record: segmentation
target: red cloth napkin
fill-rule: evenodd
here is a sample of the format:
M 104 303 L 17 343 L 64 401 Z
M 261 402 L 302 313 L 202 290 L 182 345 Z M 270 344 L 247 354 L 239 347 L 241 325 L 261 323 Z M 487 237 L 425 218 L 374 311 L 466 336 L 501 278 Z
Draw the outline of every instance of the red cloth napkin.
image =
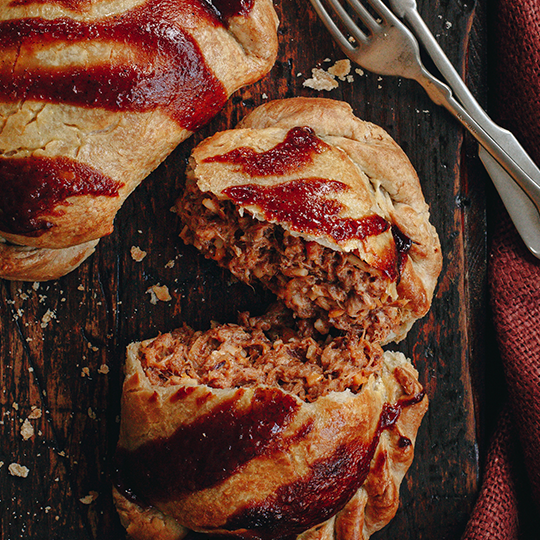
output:
M 537 520 L 540 513 L 540 262 L 527 251 L 501 205 L 501 216 L 496 216 L 489 263 L 490 292 L 494 323 L 501 355 L 508 394 L 508 401 L 493 437 L 487 459 L 481 492 L 462 540 L 491 540 L 525 538 L 540 539 L 540 525 Z M 491 115 L 515 134 L 537 164 L 540 164 L 540 0 L 499 0 L 496 6 L 495 47 L 497 66 L 493 86 L 496 96 L 496 106 Z

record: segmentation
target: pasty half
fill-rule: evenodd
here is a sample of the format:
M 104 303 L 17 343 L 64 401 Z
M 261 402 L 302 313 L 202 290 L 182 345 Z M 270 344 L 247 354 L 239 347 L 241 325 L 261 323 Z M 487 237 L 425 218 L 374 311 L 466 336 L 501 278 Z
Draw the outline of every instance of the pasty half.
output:
M 374 125 L 356 118 L 348 104 L 326 99 L 294 98 L 266 103 L 249 114 L 236 129 L 218 133 L 204 141 L 193 150 L 185 192 L 177 202 L 177 211 L 184 224 L 181 237 L 244 281 L 251 283 L 258 280 L 275 293 L 300 317 L 315 319 L 320 330 L 333 326 L 346 331 L 365 331 L 370 338 L 384 343 L 402 340 L 414 322 L 428 312 L 442 261 L 439 239 L 429 220 L 429 210 L 422 194 L 418 178 L 408 158 L 386 132 Z
M 186 327 L 147 341 L 130 345 L 127 353 L 115 492 L 115 499 L 122 521 L 133 539 L 181 539 L 188 530 L 266 540 L 296 536 L 304 540 L 323 538 L 348 540 L 366 539 L 394 516 L 399 502 L 399 485 L 412 460 L 416 433 L 427 406 L 427 399 L 410 362 L 400 353 L 385 352 L 353 335 L 320 342 L 312 336 L 289 330 L 287 337 L 275 337 L 273 325 L 268 318 L 245 318 L 242 324 L 217 326 L 203 333 Z M 275 334 L 285 336 L 282 327 Z

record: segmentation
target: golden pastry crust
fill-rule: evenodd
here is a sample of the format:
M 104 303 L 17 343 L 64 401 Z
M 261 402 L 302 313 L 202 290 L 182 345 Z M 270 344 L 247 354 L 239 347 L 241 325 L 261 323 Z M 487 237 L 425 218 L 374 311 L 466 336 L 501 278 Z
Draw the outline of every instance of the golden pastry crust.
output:
M 146 352 L 154 346 L 154 340 L 129 345 L 125 369 L 115 499 L 122 521 L 133 538 L 181 539 L 189 530 L 266 538 L 295 535 L 301 540 L 332 539 L 341 540 L 366 539 L 394 516 L 399 503 L 399 485 L 412 460 L 416 433 L 427 407 L 427 401 L 414 369 L 402 354 L 385 352 L 381 372 L 371 375 L 360 391 L 330 392 L 309 403 L 278 387 L 260 386 L 233 388 L 212 388 L 189 378 L 171 384 L 169 370 L 165 366 L 161 382 L 149 377 L 144 366 Z M 163 362 L 172 349 L 157 343 Z
M 26 246 L 19 246 L 7 243 L 0 238 L 0 277 L 4 279 L 24 281 L 41 281 L 57 279 L 76 268 L 94 252 L 98 239 L 86 243 L 62 249 L 37 248 Z
M 376 327 L 372 337 L 383 342 L 402 340 L 414 322 L 428 311 L 442 263 L 439 239 L 429 220 L 429 209 L 423 197 L 418 177 L 406 155 L 383 129 L 356 118 L 348 104 L 328 99 L 293 98 L 269 102 L 255 109 L 235 129 L 219 133 L 205 140 L 193 150 L 186 193 L 177 203 L 178 214 L 188 224 L 181 236 L 235 273 L 239 278 L 249 282 L 258 278 L 302 317 L 320 316 L 319 311 L 327 311 L 330 324 L 347 331 L 357 324 Z M 292 267 L 294 257 L 277 245 L 269 259 L 278 260 L 280 268 L 287 268 L 287 276 L 275 276 L 276 270 L 248 252 L 252 249 L 263 252 L 257 232 L 264 222 L 278 225 L 286 232 L 277 244 L 291 243 L 290 251 L 300 249 L 290 237 L 301 237 L 307 252 L 299 267 Z M 377 290 L 367 291 L 346 285 L 336 293 L 329 290 L 317 291 L 327 283 L 348 279 L 331 277 L 327 269 L 314 279 L 311 266 L 316 258 L 326 256 L 313 248 L 313 242 L 342 256 L 334 265 L 352 264 L 347 273 L 363 271 L 366 275 L 353 279 Z M 239 211 L 234 216 L 221 206 L 221 201 L 232 201 Z M 226 229 L 232 219 L 237 220 L 236 230 Z M 244 215 L 254 216 L 252 223 L 245 224 Z M 214 236 L 204 221 L 213 222 Z M 259 236 L 276 234 L 267 230 Z M 311 295 L 311 304 L 302 301 Z M 202 195 L 193 194 L 197 187 Z
M 125 497 L 115 488 L 113 488 L 113 496 L 122 524 L 126 529 L 128 538 L 139 540 L 180 540 L 188 534 L 189 530 L 182 526 L 174 519 L 165 515 L 157 509 L 152 507 L 143 508 Z
M 244 85 L 256 82 L 272 68 L 277 52 L 277 18 L 271 0 L 255 0 L 249 12 L 233 13 L 221 20 L 203 0 L 172 3 L 167 0 L 116 0 L 112 1 L 4 3 L 0 8 L 0 77 L 14 81 L 0 97 L 0 185 L 10 177 L 40 171 L 34 182 L 15 190 L 12 206 L 0 209 L 0 234 L 14 244 L 55 249 L 79 245 L 111 233 L 115 215 L 125 199 L 147 175 L 157 167 L 175 147 L 215 114 L 231 94 Z M 108 69 L 112 73 L 113 87 L 95 90 L 84 78 L 99 80 Z M 14 206 L 26 206 L 35 192 L 41 194 L 43 206 L 31 208 L 34 219 L 29 221 L 27 208 L 13 210 Z M 68 89 L 57 73 L 65 73 L 81 86 L 82 91 Z M 28 27 L 36 29 L 26 35 L 16 30 L 21 18 L 29 21 Z M 39 87 L 38 76 L 51 79 L 51 87 Z M 95 92 L 94 102 L 86 103 L 79 95 Z M 56 184 L 45 176 L 53 170 Z M 139 29 L 153 28 L 155 35 Z M 40 189 L 44 185 L 55 193 Z

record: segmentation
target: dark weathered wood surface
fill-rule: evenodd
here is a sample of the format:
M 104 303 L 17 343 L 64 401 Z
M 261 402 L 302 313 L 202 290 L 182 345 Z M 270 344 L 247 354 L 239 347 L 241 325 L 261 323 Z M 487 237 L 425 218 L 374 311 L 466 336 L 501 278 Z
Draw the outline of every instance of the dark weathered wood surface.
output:
M 114 234 L 102 240 L 96 253 L 81 268 L 59 281 L 39 284 L 0 281 L 0 482 L 0 530 L 2 539 L 118 540 L 126 537 L 112 505 L 109 470 L 117 439 L 124 349 L 129 342 L 171 330 L 185 322 L 204 329 L 211 320 L 234 321 L 238 310 L 260 311 L 271 301 L 268 293 L 242 285 L 179 241 L 177 220 L 169 209 L 182 186 L 186 160 L 193 145 L 216 130 L 231 127 L 247 112 L 267 99 L 304 95 L 332 97 L 350 102 L 358 116 L 381 125 L 401 144 L 418 171 L 442 243 L 445 263 L 431 311 L 398 347 L 414 359 L 432 403 L 420 430 L 414 463 L 402 485 L 401 509 L 390 525 L 374 537 L 380 539 L 458 539 L 479 488 L 479 452 L 484 451 L 481 425 L 483 396 L 481 390 L 486 266 L 483 173 L 478 166 L 474 145 L 464 142 L 462 130 L 442 109 L 437 108 L 414 82 L 365 73 L 362 77 L 353 72 L 355 82 L 340 81 L 339 88 L 326 94 L 302 86 L 314 66 L 328 67 L 341 57 L 306 0 L 286 0 L 275 3 L 281 20 L 279 59 L 269 78 L 237 93 L 218 117 L 182 146 L 130 197 L 118 215 Z M 419 2 L 421 12 L 456 66 L 467 72 L 471 85 L 481 84 L 485 73 L 484 1 L 426 0 Z M 167 284 L 173 300 L 150 304 L 149 286 Z M 8 466 L 14 462 L 29 468 L 27 478 L 11 475 Z M 142 262 L 135 262 L 129 253 L 133 245 L 149 253 Z M 30 424 L 35 434 L 25 441 L 20 430 Z

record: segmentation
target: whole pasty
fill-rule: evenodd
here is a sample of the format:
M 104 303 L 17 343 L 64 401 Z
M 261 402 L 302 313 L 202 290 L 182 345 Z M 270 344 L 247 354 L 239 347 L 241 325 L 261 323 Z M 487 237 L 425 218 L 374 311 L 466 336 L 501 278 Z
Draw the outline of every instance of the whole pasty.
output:
M 271 0 L 95 0 L 13 1 L 0 5 L 0 207 L 0 236 L 5 240 L 0 253 L 0 276 L 12 279 L 50 279 L 67 273 L 92 252 L 96 240 L 112 231 L 115 214 L 129 194 L 182 141 L 216 114 L 235 90 L 260 78 L 271 69 L 277 53 L 277 19 Z M 28 255 L 28 247 L 47 250 Z M 48 250 L 66 250 L 70 251 L 53 256 Z
M 187 327 L 128 347 L 122 402 L 122 412 L 114 494 L 119 513 L 131 539 L 181 539 L 189 530 L 265 540 L 284 538 L 362 540 L 388 523 L 398 509 L 400 481 L 411 464 L 416 433 L 428 403 L 415 370 L 402 353 L 386 352 L 354 335 L 319 342 L 310 334 L 276 327 L 269 314 L 261 319 L 244 317 L 242 324 L 217 326 L 205 332 L 196 332 Z
M 415 321 L 429 310 L 442 259 L 438 236 L 429 221 L 429 214 L 416 173 L 402 150 L 382 128 L 356 118 L 348 104 L 326 99 L 294 98 L 266 103 L 249 114 L 236 129 L 218 133 L 202 142 L 192 153 L 185 192 L 177 203 L 177 211 L 185 225 L 180 236 L 249 284 L 257 279 L 279 296 L 299 317 L 316 319 L 319 330 L 333 326 L 346 331 L 355 330 L 366 331 L 369 338 L 383 342 L 402 339 Z

